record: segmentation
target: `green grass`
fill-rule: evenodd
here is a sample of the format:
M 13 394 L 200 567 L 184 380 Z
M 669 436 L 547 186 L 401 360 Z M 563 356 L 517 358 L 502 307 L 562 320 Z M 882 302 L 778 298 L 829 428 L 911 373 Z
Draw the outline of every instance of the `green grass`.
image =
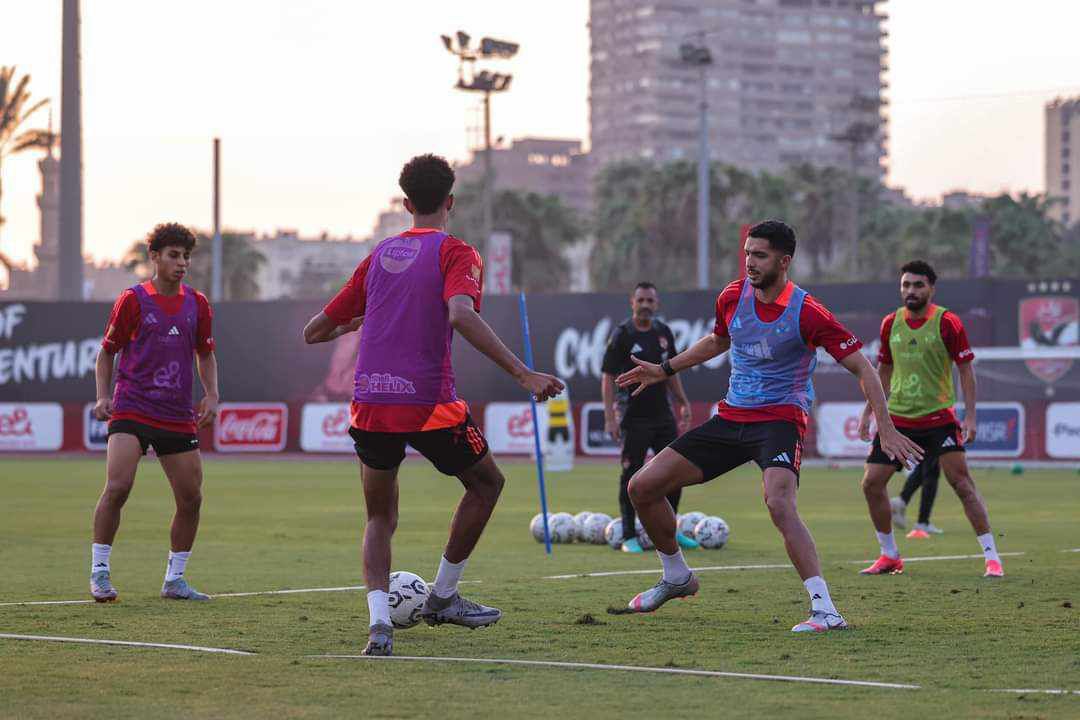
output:
M 807 597 L 793 569 L 704 572 L 700 596 L 644 617 L 607 614 L 654 581 L 653 574 L 545 581 L 545 574 L 659 568 L 655 555 L 630 556 L 597 546 L 560 545 L 548 559 L 526 529 L 538 505 L 531 467 L 508 463 L 506 493 L 465 575 L 467 593 L 506 612 L 500 625 L 480 632 L 422 626 L 396 634 L 398 655 L 515 658 L 689 668 L 913 683 L 924 689 L 908 691 L 593 670 L 316 659 L 308 655 L 360 652 L 366 635 L 366 603 L 361 591 L 230 598 L 194 606 L 157 599 L 166 557 L 172 499 L 158 465 L 144 461 L 113 552 L 113 577 L 122 601 L 112 605 L 0 606 L 0 632 L 190 644 L 251 650 L 255 657 L 216 656 L 181 651 L 0 640 L 0 717 L 414 717 L 667 716 L 949 718 L 1080 717 L 1080 697 L 989 693 L 989 688 L 1080 688 L 1080 554 L 1059 551 L 1080 546 L 1080 477 L 1070 471 L 976 472 L 1002 551 L 1027 553 L 1006 559 L 1004 581 L 983 580 L 981 559 L 911 563 L 904 576 L 861 578 L 853 561 L 877 555 L 858 482 L 859 470 L 806 470 L 802 481 L 801 510 L 815 536 L 834 598 L 855 629 L 823 636 L 792 636 L 789 627 L 806 616 Z M 246 462 L 209 459 L 202 526 L 187 575 L 196 587 L 212 593 L 360 584 L 361 496 L 355 462 Z M 0 602 L 86 598 L 91 513 L 102 483 L 103 461 L 0 460 Z M 694 566 L 784 562 L 783 548 L 760 499 L 759 476 L 748 467 L 684 494 L 684 507 L 722 515 L 733 528 L 728 548 L 689 555 Z M 459 486 L 411 459 L 402 470 L 401 516 L 393 566 L 432 579 Z M 553 510 L 616 510 L 615 464 L 586 466 L 549 480 Z M 906 556 L 973 554 L 979 550 L 955 498 L 943 483 L 934 522 L 948 531 L 931 541 L 900 541 Z

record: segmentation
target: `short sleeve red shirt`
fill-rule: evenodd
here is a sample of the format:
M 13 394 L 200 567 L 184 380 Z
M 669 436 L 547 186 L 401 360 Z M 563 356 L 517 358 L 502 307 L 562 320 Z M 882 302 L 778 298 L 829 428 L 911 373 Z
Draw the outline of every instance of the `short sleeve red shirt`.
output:
M 382 432 L 412 432 L 456 426 L 465 420 L 469 407 L 461 400 L 433 406 L 352 403 L 351 414 L 352 425 L 358 429 Z M 476 311 L 480 312 L 483 286 L 483 265 L 479 254 L 472 246 L 449 234 L 440 246 L 439 265 L 443 280 L 443 300 L 448 302 L 454 296 L 465 295 L 471 298 Z M 366 278 L 371 262 L 371 255 L 363 260 L 343 287 L 325 307 L 323 312 L 338 325 L 347 323 L 354 318 L 363 316 L 366 306 Z M 428 228 L 414 228 L 403 234 L 417 235 L 441 231 Z
M 141 324 L 141 312 L 139 302 L 134 290 L 129 288 L 120 295 L 114 304 L 107 323 L 102 345 L 104 351 L 111 354 L 117 354 L 133 340 Z M 212 333 L 213 315 L 212 307 L 203 293 L 195 291 L 197 311 L 196 342 L 196 352 L 203 357 L 216 349 Z M 131 420 L 162 429 L 189 434 L 196 433 L 195 424 L 164 421 L 137 413 L 113 413 L 111 420 Z M 143 287 L 165 314 L 172 314 L 181 311 L 186 291 L 182 284 L 178 294 L 170 296 L 160 295 L 151 281 L 144 281 Z
M 947 310 L 941 315 L 941 337 L 954 363 L 960 365 L 973 361 L 975 356 L 970 344 L 962 320 L 955 314 Z M 952 408 L 948 408 L 917 418 L 907 418 L 896 416 L 891 416 L 895 425 L 902 428 L 923 429 L 956 423 L 957 419 Z M 883 319 L 880 330 L 880 348 L 878 354 L 878 363 L 893 364 L 889 340 L 896 317 L 896 312 L 892 312 Z M 910 328 L 914 330 L 923 326 L 934 313 L 936 306 L 931 304 L 925 317 L 915 318 L 909 316 L 905 312 L 905 321 Z
M 800 312 L 800 333 L 808 346 L 824 348 L 838 362 L 862 348 L 862 344 L 857 337 L 841 324 L 829 310 L 812 296 L 807 295 Z M 782 421 L 791 422 L 797 425 L 801 434 L 806 432 L 807 416 L 801 407 L 793 405 L 775 405 L 756 408 L 733 408 L 721 400 L 718 405 L 719 417 L 736 422 L 759 422 Z M 743 288 L 745 278 L 731 283 L 717 296 L 714 334 L 722 338 L 730 338 L 728 327 L 735 313 Z M 779 297 L 773 303 L 763 303 L 755 298 L 755 311 L 763 322 L 772 322 L 778 319 L 788 306 L 795 287 L 790 281 Z

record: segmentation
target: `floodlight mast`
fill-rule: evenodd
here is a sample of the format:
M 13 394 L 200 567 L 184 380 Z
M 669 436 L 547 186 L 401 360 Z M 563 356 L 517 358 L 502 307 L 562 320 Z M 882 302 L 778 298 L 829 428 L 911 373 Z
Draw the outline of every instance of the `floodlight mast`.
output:
M 470 46 L 471 37 L 468 33 L 458 30 L 454 39 L 447 35 L 440 36 L 444 47 L 459 59 L 459 72 L 456 88 L 463 91 L 484 93 L 484 137 L 482 199 L 482 246 L 486 258 L 488 244 L 493 228 L 493 206 L 494 174 L 492 161 L 491 94 L 508 90 L 512 80 L 512 75 L 482 70 L 476 72 L 475 65 L 476 60 L 510 59 L 518 52 L 519 44 L 484 36 L 476 48 Z M 469 73 L 465 72 L 469 62 Z

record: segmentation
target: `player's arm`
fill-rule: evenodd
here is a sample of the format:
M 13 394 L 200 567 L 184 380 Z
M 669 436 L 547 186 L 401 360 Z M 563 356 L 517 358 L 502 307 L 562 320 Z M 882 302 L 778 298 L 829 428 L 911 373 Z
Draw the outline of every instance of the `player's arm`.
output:
M 730 337 L 720 337 L 714 333 L 710 333 L 670 360 L 669 365 L 675 373 L 701 364 L 727 351 L 730 347 Z M 617 377 L 614 381 L 621 387 L 638 386 L 631 395 L 637 396 L 645 387 L 670 379 L 668 375 L 660 364 L 649 363 L 631 355 L 631 360 L 635 363 L 636 367 Z
M 971 444 L 976 438 L 977 431 L 976 408 L 976 380 L 972 362 L 968 361 L 957 366 L 965 409 L 965 414 L 963 422 L 964 438 L 965 444 Z
M 867 402 L 863 409 L 859 425 L 858 432 L 861 439 L 866 442 L 871 441 L 870 426 L 870 420 L 873 411 L 869 402 Z M 877 371 L 880 382 L 887 400 L 889 389 L 891 386 L 891 378 L 893 370 L 893 364 L 879 360 Z
M 216 354 L 213 350 L 203 353 L 196 353 L 196 361 L 198 374 L 204 390 L 204 398 L 200 401 L 197 422 L 199 428 L 210 426 L 217 414 L 219 402 L 218 373 Z
M 516 382 L 531 393 L 539 401 L 544 401 L 559 394 L 566 386 L 557 378 L 548 374 L 532 371 L 515 355 L 502 342 L 491 328 L 475 310 L 473 297 L 466 295 L 455 295 L 448 300 L 449 321 L 454 330 L 460 334 L 474 347 L 514 378 Z
M 861 352 L 853 352 L 840 360 L 841 364 L 857 378 L 861 389 L 871 408 L 877 422 L 879 439 L 882 449 L 890 459 L 897 460 L 909 467 L 921 461 L 923 454 L 921 448 L 911 440 L 897 431 L 888 412 L 885 393 L 878 373 Z
M 115 364 L 116 353 L 107 351 L 103 346 L 99 351 L 95 367 L 96 401 L 93 412 L 95 417 L 102 422 L 110 419 L 113 411 L 112 396 L 112 380 Z
M 314 344 L 332 341 L 347 333 L 359 330 L 363 322 L 363 317 L 356 317 L 344 324 L 339 325 L 336 321 L 330 318 L 326 313 L 321 311 L 309 320 L 305 326 L 303 332 L 304 339 L 307 344 Z
M 601 391 L 604 408 L 605 426 L 605 431 L 617 442 L 620 438 L 620 430 L 615 405 L 615 377 L 612 373 L 602 372 Z
M 685 432 L 688 430 L 692 420 L 692 409 L 679 376 L 676 375 L 669 378 L 668 387 L 679 410 L 679 414 L 678 423 L 680 432 Z

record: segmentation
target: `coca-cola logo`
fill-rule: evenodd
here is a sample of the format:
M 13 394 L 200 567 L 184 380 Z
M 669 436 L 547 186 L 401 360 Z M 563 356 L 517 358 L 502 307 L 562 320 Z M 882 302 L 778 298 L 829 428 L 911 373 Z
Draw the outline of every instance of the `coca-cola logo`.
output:
M 33 428 L 29 413 L 26 408 L 16 407 L 9 413 L 0 413 L 0 437 L 14 438 L 17 437 L 27 437 L 33 435 Z
M 274 451 L 283 449 L 286 440 L 287 420 L 287 407 L 282 404 L 254 404 L 224 404 L 220 406 L 215 435 L 215 448 L 219 451 Z

